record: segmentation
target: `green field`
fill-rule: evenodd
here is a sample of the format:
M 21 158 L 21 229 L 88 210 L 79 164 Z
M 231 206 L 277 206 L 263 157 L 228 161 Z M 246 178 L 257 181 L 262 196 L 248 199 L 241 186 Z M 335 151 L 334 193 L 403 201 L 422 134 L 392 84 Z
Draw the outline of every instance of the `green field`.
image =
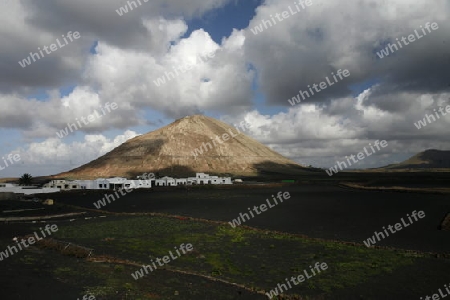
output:
M 314 239 L 288 234 L 242 227 L 233 228 L 226 223 L 155 216 L 124 216 L 79 220 L 65 225 L 54 235 L 55 239 L 71 242 L 94 249 L 94 259 L 107 257 L 114 261 L 99 263 L 83 261 L 80 265 L 66 263 L 54 269 L 55 275 L 70 281 L 82 277 L 86 270 L 95 280 L 84 283 L 81 294 L 94 294 L 99 299 L 126 299 L 117 297 L 118 290 L 122 294 L 127 293 L 133 299 L 189 299 L 195 299 L 194 295 L 204 295 L 200 282 L 214 285 L 214 291 L 208 290 L 217 299 L 238 299 L 232 293 L 223 291 L 216 285 L 228 285 L 214 280 L 241 285 L 240 291 L 249 293 L 244 299 L 267 299 L 263 294 L 288 278 L 302 274 L 303 270 L 317 262 L 325 262 L 329 268 L 316 276 L 286 291 L 283 295 L 293 299 L 345 299 L 363 290 L 367 296 L 359 299 L 381 299 L 375 295 L 392 294 L 399 282 L 405 281 L 412 272 L 431 273 L 435 281 L 448 273 L 450 262 L 444 259 L 437 259 L 425 254 L 386 249 L 369 249 L 364 246 Z M 150 259 L 163 256 L 182 243 L 191 243 L 195 249 L 138 280 L 133 279 L 131 274 L 139 269 L 141 265 L 150 263 Z M 428 293 L 425 285 L 417 284 L 415 290 L 409 287 L 411 294 L 419 295 Z M 67 261 L 79 259 L 54 254 Z M 186 287 L 186 277 L 194 282 Z M 27 254 L 29 261 L 33 262 L 33 254 Z

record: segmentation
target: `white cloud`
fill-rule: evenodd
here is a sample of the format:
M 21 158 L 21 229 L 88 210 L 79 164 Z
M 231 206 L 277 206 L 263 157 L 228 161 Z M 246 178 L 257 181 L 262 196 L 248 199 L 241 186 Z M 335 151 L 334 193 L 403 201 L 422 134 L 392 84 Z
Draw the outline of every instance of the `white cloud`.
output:
M 448 1 L 438 0 L 431 3 L 427 0 L 409 1 L 401 0 L 389 1 L 356 0 L 344 1 L 313 0 L 313 5 L 256 35 L 249 29 L 245 31 L 246 41 L 244 48 L 247 60 L 253 63 L 259 72 L 259 84 L 269 103 L 286 104 L 289 99 L 298 93 L 299 89 L 305 90 L 308 85 L 321 82 L 325 76 L 338 69 L 348 69 L 351 74 L 344 84 L 337 84 L 308 100 L 312 101 L 323 101 L 331 97 L 345 97 L 350 95 L 347 85 L 376 79 L 393 88 L 409 90 L 414 89 L 427 92 L 448 89 L 448 56 L 444 55 L 450 25 L 449 21 L 450 9 Z M 395 42 L 396 38 L 409 35 L 427 22 L 438 22 L 439 29 L 400 50 L 393 56 L 378 61 L 375 51 L 380 49 L 389 40 Z M 288 10 L 289 5 L 295 9 L 292 0 L 268 1 L 258 8 L 256 15 L 250 23 L 249 28 L 259 25 L 262 20 L 271 20 L 270 16 Z
M 155 57 L 148 53 L 122 50 L 100 43 L 98 47 L 98 54 L 92 58 L 86 72 L 86 79 L 98 86 L 101 97 L 123 103 L 128 103 L 132 106 L 140 108 L 148 107 L 163 112 L 172 117 L 180 117 L 201 111 L 219 109 L 225 111 L 232 111 L 235 106 L 250 105 L 251 93 L 252 72 L 247 70 L 242 54 L 243 38 L 242 32 L 236 31 L 220 45 L 216 44 L 204 30 L 196 30 L 188 37 L 173 45 L 164 55 Z M 184 73 L 174 69 L 191 65 L 193 67 Z M 163 76 L 167 82 L 158 86 L 155 82 Z
M 449 148 L 447 135 L 449 119 L 442 119 L 419 131 L 412 125 L 435 108 L 449 104 L 448 72 L 449 68 L 448 43 L 450 4 L 447 0 L 387 1 L 357 0 L 344 1 L 312 0 L 312 6 L 257 35 L 248 30 L 235 30 L 218 44 L 204 29 L 195 30 L 187 37 L 188 21 L 225 5 L 230 0 L 157 0 L 149 2 L 120 18 L 114 10 L 127 3 L 121 0 L 80 1 L 52 0 L 7 0 L 0 3 L 0 16 L 4 25 L 0 30 L 0 63 L 3 71 L 0 75 L 0 129 L 19 130 L 22 138 L 31 142 L 23 154 L 29 163 L 50 165 L 51 156 L 70 161 L 77 153 L 87 153 L 86 158 L 95 158 L 135 133 L 125 135 L 117 141 L 108 139 L 101 133 L 111 129 L 125 130 L 131 127 L 146 124 L 145 113 L 154 111 L 171 118 L 202 112 L 213 112 L 239 122 L 243 119 L 252 124 L 251 135 L 285 155 L 300 161 L 305 160 L 323 166 L 330 165 L 339 157 L 353 153 L 374 139 L 389 139 L 392 153 L 413 153 L 429 148 Z M 55 133 L 79 118 L 87 116 L 107 102 L 116 102 L 120 107 L 100 121 L 84 126 L 80 132 L 89 134 L 83 140 L 71 143 L 55 139 Z M 388 42 L 411 33 L 425 22 L 439 22 L 439 30 L 400 50 L 394 55 L 379 61 L 374 54 Z M 82 39 L 23 69 L 17 63 L 39 47 L 52 43 L 62 34 L 78 30 Z M 293 107 L 286 101 L 311 84 L 318 83 L 338 68 L 351 70 L 350 77 Z M 250 22 L 250 28 L 293 5 L 293 0 L 268 0 L 256 10 L 256 15 Z M 178 67 L 193 63 L 193 68 L 159 87 L 153 81 Z M 369 86 L 371 81 L 374 85 L 354 98 L 350 91 L 349 84 Z M 254 83 L 268 106 L 262 109 L 262 104 L 255 105 Z M 75 83 L 76 87 L 67 95 L 61 96 L 58 89 Z M 48 92 L 48 100 L 30 99 L 29 94 Z M 200 62 L 197 57 L 214 52 L 214 57 Z M 389 161 L 389 157 L 380 156 L 378 162 L 367 161 L 367 165 Z M 89 49 L 98 41 L 95 55 Z M 263 114 L 258 111 L 270 111 L 271 115 Z M 45 141 L 34 142 L 39 137 Z
M 72 169 L 81 165 L 89 162 L 107 153 L 127 141 L 139 135 L 133 131 L 128 130 L 123 133 L 113 138 L 108 138 L 103 135 L 86 135 L 82 141 L 68 142 L 67 143 L 63 140 L 55 138 L 50 138 L 40 142 L 33 142 L 24 147 L 18 148 L 10 152 L 20 154 L 21 160 L 19 164 L 3 171 L 1 176 L 18 176 L 23 173 L 28 172 L 35 176 L 54 174 Z
M 358 152 L 365 146 L 378 139 L 388 141 L 389 145 L 383 152 L 379 152 L 376 157 L 362 161 L 357 167 L 372 167 L 385 165 L 391 163 L 396 154 L 403 153 L 407 155 L 411 153 L 417 153 L 430 148 L 445 150 L 450 148 L 450 141 L 446 137 L 450 123 L 450 116 L 444 117 L 423 128 L 420 133 L 413 123 L 424 118 L 425 113 L 433 114 L 436 107 L 449 105 L 450 93 L 421 95 L 417 94 L 397 95 L 409 99 L 403 103 L 403 109 L 396 112 L 390 112 L 376 107 L 376 103 L 383 100 L 372 101 L 373 94 L 370 89 L 353 98 L 334 99 L 325 104 L 312 103 L 291 107 L 287 113 L 278 113 L 272 116 L 260 114 L 257 110 L 222 118 L 230 124 L 236 124 L 244 120 L 252 126 L 246 133 L 257 140 L 266 144 L 276 151 L 303 164 L 325 167 L 331 166 L 336 160 Z

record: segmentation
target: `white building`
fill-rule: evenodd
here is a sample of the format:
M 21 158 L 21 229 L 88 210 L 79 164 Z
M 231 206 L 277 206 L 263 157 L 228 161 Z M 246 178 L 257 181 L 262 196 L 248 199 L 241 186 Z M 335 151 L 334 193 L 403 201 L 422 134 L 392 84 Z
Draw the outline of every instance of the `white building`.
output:
M 94 183 L 94 189 L 110 189 L 110 183 L 108 179 L 103 178 L 99 178 L 99 179 L 94 180 L 93 185 Z
M 75 180 L 74 182 L 80 185 L 80 189 L 94 189 L 96 190 L 101 189 L 99 190 L 105 189 L 105 190 L 110 188 L 108 180 L 103 178 L 97 178 L 99 179 L 91 180 Z
M 76 189 L 80 189 L 80 185 L 77 183 L 72 181 L 60 180 L 53 180 L 48 183 L 44 185 L 44 188 L 54 188 L 62 190 L 69 190 Z
M 188 183 L 188 179 L 186 178 L 178 178 L 180 179 L 175 179 L 176 184 L 177 186 L 180 185 L 187 185 Z
M 149 180 L 127 180 L 126 184 L 125 182 L 125 187 L 127 188 L 131 188 L 135 189 L 140 188 L 151 188 L 152 186 L 152 180 L 148 179 Z
M 107 179 L 101 178 L 94 180 L 74 180 L 79 184 L 81 189 L 93 189 L 97 190 L 106 189 L 141 188 L 151 188 L 152 184 L 151 180 L 129 180 L 125 178 L 117 177 Z
M 17 185 L 9 183 L 0 183 L 0 188 L 4 188 L 7 187 L 9 188 L 17 186 Z
M 115 177 L 113 178 L 105 179 L 108 181 L 109 185 L 109 189 L 117 190 L 118 189 L 123 189 L 128 180 L 125 178 L 119 177 Z
M 198 184 L 232 184 L 231 179 L 231 177 L 225 177 L 211 176 L 207 174 L 203 173 L 196 173 L 196 177 L 195 177 L 197 185 Z
M 7 187 L 6 184 L 2 184 L 6 186 L 0 186 L 0 193 L 12 193 L 29 195 L 34 194 L 49 193 L 53 193 L 58 192 L 61 190 L 58 188 L 39 188 L 32 186 L 21 186 L 11 185 L 9 183 Z
M 166 176 L 163 177 L 158 179 L 155 179 L 155 186 L 176 186 L 176 180 L 174 178 Z
M 193 185 L 197 184 L 197 178 L 195 177 L 188 177 L 187 180 L 187 184 L 189 185 Z
M 80 189 L 95 189 L 95 182 L 91 180 L 74 180 L 74 182 L 78 184 L 80 187 Z

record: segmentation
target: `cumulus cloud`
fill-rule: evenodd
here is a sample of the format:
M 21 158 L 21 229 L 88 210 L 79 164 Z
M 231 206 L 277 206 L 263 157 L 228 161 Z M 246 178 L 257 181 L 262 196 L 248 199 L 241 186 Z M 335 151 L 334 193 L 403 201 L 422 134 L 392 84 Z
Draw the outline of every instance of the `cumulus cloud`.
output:
M 109 152 L 122 144 L 128 140 L 140 135 L 133 131 L 128 130 L 112 139 L 100 134 L 96 135 L 85 135 L 82 141 L 69 142 L 56 138 L 50 138 L 40 142 L 33 142 L 24 147 L 17 148 L 10 153 L 20 154 L 21 159 L 19 163 L 6 169 L 2 172 L 1 176 L 9 176 L 7 175 L 18 176 L 25 172 L 35 175 L 55 174 L 75 168 L 91 161 Z
M 123 0 L 74 1 L 66 0 L 5 0 L 0 3 L 0 14 L 4 26 L 0 30 L 0 100 L 3 106 L 0 112 L 0 128 L 10 132 L 19 130 L 22 138 L 32 143 L 20 150 L 26 161 L 47 166 L 56 152 L 63 160 L 79 153 L 87 153 L 86 158 L 95 158 L 133 134 L 126 135 L 118 141 L 107 139 L 102 132 L 113 129 L 126 130 L 131 127 L 147 125 L 146 112 L 155 112 L 169 118 L 177 118 L 196 113 L 213 113 L 232 123 L 244 120 L 253 125 L 248 134 L 283 154 L 307 165 L 330 166 L 337 159 L 355 152 L 375 139 L 389 140 L 389 147 L 373 161 L 363 161 L 368 166 L 392 162 L 393 155 L 419 152 L 428 148 L 449 149 L 447 136 L 448 117 L 419 130 L 413 124 L 439 107 L 449 105 L 450 87 L 450 57 L 448 50 L 450 4 L 447 0 L 387 1 L 359 0 L 341 1 L 312 0 L 311 6 L 256 35 L 250 29 L 293 6 L 292 0 L 268 0 L 258 7 L 247 29 L 233 31 L 219 42 L 203 29 L 189 31 L 188 22 L 225 5 L 232 0 L 162 0 L 150 1 L 122 16 L 115 11 L 128 2 Z M 84 140 L 70 143 L 56 138 L 56 133 L 82 117 L 86 117 L 107 103 L 118 103 L 118 109 L 99 120 L 83 127 L 79 133 L 87 134 Z M 48 45 L 69 31 L 80 31 L 81 39 L 22 69 L 17 62 L 44 45 Z M 349 69 L 351 76 L 292 107 L 287 101 L 312 84 L 318 84 L 338 69 Z M 403 36 L 407 36 L 428 22 L 437 22 L 440 28 L 381 60 L 375 53 Z M 192 66 L 186 73 L 179 67 Z M 70 85 L 69 93 L 60 91 Z
M 170 47 L 164 55 L 154 56 L 147 52 L 124 50 L 99 41 L 97 52 L 88 59 L 82 78 L 86 85 L 78 85 L 68 96 L 60 96 L 56 91 L 49 91 L 50 97 L 45 101 L 34 99 L 27 99 L 19 94 L 0 94 L 2 102 L 8 104 L 6 110 L 0 111 L 0 126 L 8 128 L 20 128 L 27 137 L 49 137 L 81 117 L 86 117 L 107 102 L 116 102 L 119 106 L 118 110 L 110 114 L 100 122 L 84 126 L 81 130 L 89 133 L 114 128 L 122 129 L 147 122 L 142 117 L 142 109 L 149 108 L 165 113 L 169 117 L 180 117 L 209 110 L 221 110 L 230 112 L 251 105 L 251 83 L 253 79 L 252 71 L 247 70 L 241 50 L 244 40 L 242 32 L 236 31 L 220 45 L 216 44 L 204 30 L 196 30 L 188 37 Z M 165 29 L 171 34 L 166 40 L 176 40 L 186 29 L 185 24 L 179 21 L 167 22 Z M 176 76 L 165 84 L 158 86 L 154 83 L 169 72 L 175 74 L 174 68 L 191 64 L 191 70 Z
M 71 82 L 79 80 L 86 61 L 89 57 L 89 50 L 96 41 L 101 41 L 119 49 L 140 50 L 156 55 L 169 47 L 173 34 L 183 30 L 184 24 L 178 23 L 178 28 L 169 25 L 166 20 L 187 20 L 201 15 L 213 9 L 221 7 L 231 0 L 198 0 L 182 2 L 174 0 L 167 1 L 163 0 L 149 1 L 137 9 L 121 17 L 116 13 L 116 9 L 128 4 L 125 0 L 99 0 L 94 2 L 86 0 L 75 1 L 61 0 L 25 0 L 21 1 L 5 0 L 0 3 L 0 15 L 3 25 L 0 31 L 0 65 L 2 69 L 0 76 L 0 89 L 5 92 L 18 91 L 25 93 L 40 88 L 55 88 Z M 70 31 L 78 31 L 81 35 L 80 39 L 58 50 L 22 69 L 17 62 L 26 58 L 32 52 L 37 52 L 39 47 L 48 46 Z
M 97 111 L 102 117 L 95 120 L 80 128 L 80 131 L 89 133 L 96 132 L 101 132 L 107 129 L 114 128 L 118 128 L 122 129 L 134 124 L 138 124 L 138 120 L 134 118 L 136 112 L 126 105 L 120 106 L 118 103 L 118 108 L 109 112 L 104 109 L 106 103 L 111 103 L 114 101 L 102 101 L 97 93 L 93 91 L 90 87 L 83 86 L 79 86 L 70 94 L 62 97 L 57 93 L 50 92 L 50 98 L 46 101 L 42 101 L 35 99 L 25 99 L 17 95 L 0 95 L 0 98 L 5 107 L 0 113 L 0 126 L 4 128 L 11 128 L 20 129 L 26 138 L 44 138 L 52 136 L 56 136 L 56 132 L 63 130 L 67 127 L 68 123 L 74 123 L 93 114 Z M 104 116 L 101 109 L 105 110 L 106 114 Z M 127 115 L 130 119 L 124 119 Z
M 409 100 L 403 102 L 403 110 L 389 111 L 379 108 L 376 99 L 378 86 L 365 91 L 353 98 L 344 98 L 334 99 L 326 103 L 311 103 L 290 108 L 287 113 L 282 112 L 271 116 L 262 114 L 255 110 L 232 116 L 224 116 L 223 120 L 231 124 L 237 124 L 244 120 L 251 125 L 246 134 L 264 143 L 276 151 L 296 161 L 307 165 L 311 164 L 318 167 L 328 167 L 334 164 L 337 159 L 341 160 L 346 156 L 357 153 L 364 147 L 376 140 L 387 140 L 389 146 L 371 158 L 360 162 L 356 167 L 377 167 L 397 161 L 398 154 L 403 154 L 403 158 L 430 148 L 443 150 L 450 149 L 450 141 L 446 137 L 450 123 L 450 118 L 443 116 L 420 130 L 413 124 L 425 118 L 425 114 L 435 114 L 435 109 L 449 105 L 450 93 L 440 94 L 425 94 L 411 93 L 403 96 Z
M 325 101 L 332 97 L 344 97 L 350 95 L 348 85 L 376 79 L 382 84 L 388 94 L 394 91 L 415 90 L 419 92 L 449 91 L 448 79 L 450 63 L 450 57 L 447 50 L 448 40 L 450 8 L 448 1 L 438 0 L 431 3 L 425 0 L 412 1 L 379 1 L 365 0 L 335 1 L 313 0 L 312 5 L 256 35 L 250 30 L 265 20 L 271 20 L 270 15 L 274 16 L 295 7 L 290 0 L 268 1 L 257 9 L 257 15 L 250 23 L 246 35 L 245 51 L 247 57 L 259 71 L 260 86 L 266 96 L 269 104 L 287 104 L 287 100 L 294 96 L 301 90 L 306 90 L 307 86 L 324 81 L 324 78 L 339 69 L 348 69 L 352 75 L 344 82 L 333 86 L 312 97 L 309 101 Z M 427 22 L 438 22 L 439 29 L 401 49 L 390 57 L 379 59 L 376 53 L 390 42 L 413 33 Z
M 101 42 L 98 46 L 98 54 L 92 58 L 86 72 L 86 79 L 99 87 L 99 93 L 102 98 L 116 100 L 140 108 L 148 107 L 165 113 L 169 116 L 175 118 L 208 110 L 232 110 L 234 106 L 251 105 L 251 83 L 253 79 L 253 73 L 246 68 L 241 50 L 244 42 L 242 32 L 236 31 L 228 38 L 223 40 L 222 45 L 216 44 L 204 30 L 198 30 L 171 47 L 164 56 L 155 57 L 147 53 L 121 50 Z M 178 68 L 191 66 L 190 70 L 183 72 Z M 165 83 L 159 82 L 160 77 L 164 79 Z

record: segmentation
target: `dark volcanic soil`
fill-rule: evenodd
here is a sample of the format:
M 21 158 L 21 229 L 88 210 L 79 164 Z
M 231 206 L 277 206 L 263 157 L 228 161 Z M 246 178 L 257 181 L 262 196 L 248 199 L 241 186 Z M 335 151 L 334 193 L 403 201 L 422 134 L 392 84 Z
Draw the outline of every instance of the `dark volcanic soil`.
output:
M 262 204 L 273 194 L 288 191 L 292 197 L 243 224 L 254 227 L 303 234 L 313 237 L 350 241 L 361 243 L 383 227 L 397 223 L 414 210 L 423 210 L 427 216 L 376 244 L 416 250 L 450 253 L 450 232 L 438 230 L 439 225 L 450 210 L 450 197 L 441 195 L 388 192 L 360 191 L 330 186 L 313 186 L 262 187 L 252 188 L 236 186 L 230 189 L 207 188 L 186 190 L 172 189 L 137 190 L 114 201 L 102 209 L 117 212 L 155 212 L 229 222 L 241 213 L 249 212 L 247 208 Z M 1 299 L 76 299 L 75 294 L 81 299 L 83 294 L 80 287 L 99 281 L 103 274 L 99 270 L 108 274 L 115 271 L 114 266 L 107 264 L 100 265 L 36 249 L 29 249 L 0 262 L 0 281 L 2 285 Z M 350 292 L 343 290 L 339 294 L 333 295 L 334 299 L 363 299 L 359 295 L 380 299 L 376 286 L 383 286 L 392 292 L 390 299 L 400 299 L 409 294 L 407 287 L 420 285 L 423 280 L 434 278 L 423 285 L 432 292 L 443 286 L 436 278 L 446 279 L 448 260 L 428 260 L 426 265 L 405 266 L 403 272 L 380 277 L 366 285 L 360 285 Z M 182 275 L 174 276 L 163 271 L 157 276 L 142 280 L 142 290 L 151 283 L 164 295 L 163 299 L 264 299 L 262 295 L 252 295 L 231 286 Z M 102 198 L 105 192 L 95 191 L 75 191 L 41 196 L 45 198 L 55 199 L 56 205 L 42 210 L 20 213 L 1 214 L 1 216 L 25 216 L 84 211 L 63 205 L 66 204 L 95 209 L 93 202 Z M 12 243 L 12 236 L 30 234 L 31 228 L 42 224 L 19 223 L 5 224 L 0 225 L 0 251 Z M 41 204 L 0 202 L 0 210 L 26 208 L 40 208 Z M 131 299 L 125 287 L 117 292 L 117 297 L 108 299 Z M 67 220 L 47 220 L 49 224 L 57 223 L 59 227 L 71 222 Z M 127 267 L 123 274 L 129 280 L 129 273 L 135 269 Z M 86 216 L 99 216 L 95 213 L 88 212 Z M 66 268 L 71 270 L 70 274 L 63 273 Z M 97 297 L 97 300 L 103 300 L 108 298 Z M 106 280 L 103 286 L 109 287 Z
M 266 188 L 260 187 L 251 189 L 237 187 L 233 189 L 197 189 L 188 191 L 176 189 L 154 190 L 136 190 L 107 205 L 102 209 L 117 212 L 155 212 L 202 218 L 229 222 L 241 213 L 249 212 L 247 208 L 265 203 L 266 199 L 280 191 L 290 191 L 291 198 L 244 223 L 246 225 L 261 228 L 308 235 L 312 237 L 349 241 L 361 243 L 373 235 L 375 231 L 382 231 L 382 226 L 394 225 L 404 218 L 407 223 L 406 215 L 415 210 L 425 212 L 426 217 L 418 221 L 377 243 L 380 246 L 389 246 L 407 249 L 436 252 L 448 252 L 450 248 L 450 232 L 437 229 L 450 208 L 450 196 L 444 195 L 350 190 L 332 186 L 285 186 L 287 187 Z M 105 194 L 97 191 L 86 193 L 75 192 L 56 194 L 50 196 L 59 202 L 95 209 L 93 202 L 102 198 Z

